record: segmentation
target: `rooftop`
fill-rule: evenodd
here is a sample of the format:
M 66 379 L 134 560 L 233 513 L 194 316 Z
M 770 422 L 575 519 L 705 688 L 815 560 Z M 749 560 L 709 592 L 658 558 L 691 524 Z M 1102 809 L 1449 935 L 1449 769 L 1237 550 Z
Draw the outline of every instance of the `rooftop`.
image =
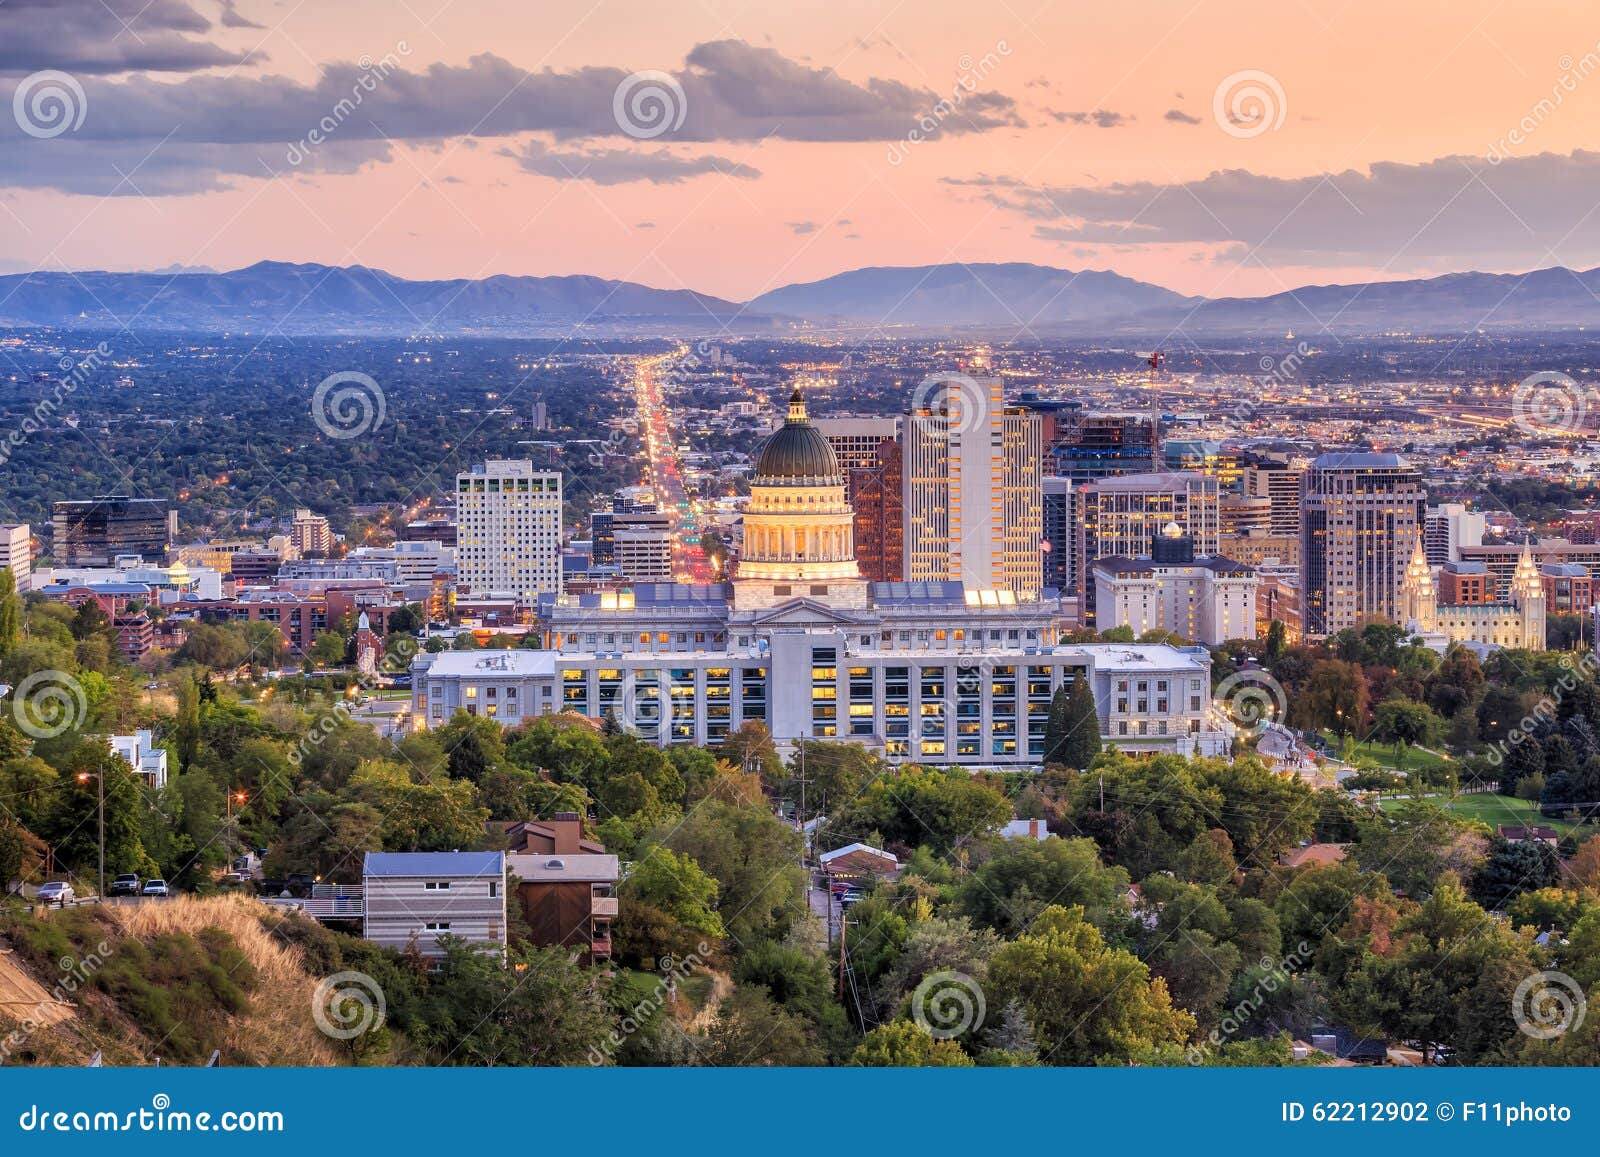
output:
M 471 877 L 498 877 L 504 875 L 505 855 L 500 852 L 369 853 L 365 855 L 363 873 L 365 877 L 404 877 L 433 876 Z

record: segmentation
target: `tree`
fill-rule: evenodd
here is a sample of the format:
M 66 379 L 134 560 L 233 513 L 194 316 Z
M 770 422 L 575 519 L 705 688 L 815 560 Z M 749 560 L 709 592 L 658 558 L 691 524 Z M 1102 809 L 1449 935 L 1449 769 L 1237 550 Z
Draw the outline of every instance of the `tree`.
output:
M 1277 663 L 1284 653 L 1286 648 L 1286 627 L 1283 621 L 1275 619 L 1269 623 L 1263 656 L 1265 664 L 1270 668 Z
M 1367 710 L 1368 694 L 1365 677 L 1359 665 L 1341 660 L 1320 660 L 1313 666 L 1303 693 L 1292 704 L 1291 717 L 1303 726 L 1332 731 L 1341 738 L 1359 728 Z
M 476 793 L 469 782 L 413 770 L 392 760 L 371 760 L 363 762 L 349 780 L 349 794 L 357 801 L 369 805 L 383 817 L 380 829 L 384 850 L 401 852 L 446 851 L 473 846 L 481 839 L 488 811 L 476 805 Z
M 1395 746 L 1397 766 L 1404 768 L 1404 750 L 1413 745 L 1426 745 L 1436 742 L 1442 726 L 1440 720 L 1429 707 L 1421 703 L 1405 699 L 1391 699 L 1379 704 L 1374 714 L 1372 737 L 1378 741 L 1391 743 Z
M 1128 875 L 1124 869 L 1102 865 L 1096 845 L 1091 840 L 1051 837 L 1043 841 L 1025 840 L 1006 841 L 957 892 L 957 908 L 977 925 L 1009 936 L 1027 928 L 1048 905 L 1072 905 L 1094 922 L 1108 925 L 1126 913 L 1122 898 L 1127 889 Z
M 1369 955 L 1347 982 L 1347 998 L 1358 1019 L 1393 1037 L 1420 1043 L 1426 1064 L 1441 1044 L 1453 1048 L 1452 1063 L 1475 1064 L 1498 1052 L 1520 1035 L 1513 1020 L 1513 993 L 1523 978 L 1538 970 L 1525 943 L 1507 926 L 1492 919 L 1467 897 L 1454 873 L 1447 873 L 1439 878 L 1430 898 L 1396 927 L 1398 950 L 1388 957 Z
M 319 667 L 337 667 L 344 663 L 347 655 L 348 645 L 346 638 L 337 632 L 325 630 L 317 634 L 307 656 Z
M 9 567 L 0 568 L 0 656 L 9 653 L 21 639 L 22 601 L 17 592 L 15 576 Z
M 797 818 L 811 820 L 832 810 L 835 815 L 855 800 L 865 786 L 884 773 L 885 764 L 861 744 L 800 740 L 795 743 L 795 753 L 789 761 L 788 776 L 783 785 L 783 795 L 795 804 Z
M 70 627 L 73 638 L 81 642 L 92 638 L 114 635 L 114 630 L 110 618 L 97 599 L 92 597 L 86 599 L 78 608 Z
M 627 908 L 634 903 L 643 903 L 667 915 L 684 928 L 704 938 L 719 939 L 724 935 L 722 921 L 716 910 L 718 885 L 695 861 L 656 844 L 634 866 L 619 889 L 625 921 Z
M 825 1059 L 807 1024 L 802 1018 L 779 1007 L 760 986 L 737 988 L 720 1007 L 709 1033 L 703 1057 L 706 1064 L 719 1067 L 820 1066 Z
M 806 875 L 800 864 L 800 837 L 765 808 L 740 807 L 709 799 L 681 819 L 656 830 L 647 840 L 647 845 L 661 844 L 695 862 L 718 883 L 717 908 L 727 934 L 742 944 L 786 929 L 791 919 L 805 911 L 804 894 Z
M 1539 840 L 1509 841 L 1497 836 L 1490 846 L 1488 855 L 1471 882 L 1475 898 L 1489 910 L 1501 910 L 1523 893 L 1548 887 L 1554 884 L 1559 876 L 1560 858 L 1556 849 Z
M 1106 946 L 1099 931 L 1085 920 L 1082 908 L 1053 906 L 1044 910 L 1026 934 L 996 950 L 990 965 L 991 988 L 998 1003 L 1016 1000 L 1036 1034 L 1042 1063 L 1054 1065 L 1125 1064 L 1139 1050 L 1166 1044 L 1182 1044 L 1196 1027 L 1194 1017 L 1173 1005 L 1164 981 L 1150 976 L 1149 968 L 1129 952 Z
M 1469 878 L 1483 860 L 1487 842 L 1479 827 L 1457 820 L 1442 809 L 1425 801 L 1408 801 L 1365 824 L 1351 856 L 1363 870 L 1386 875 L 1393 884 L 1412 897 L 1429 895 L 1436 881 L 1447 871 Z
M 847 1063 L 854 1067 L 971 1067 L 974 1063 L 955 1040 L 936 1039 L 922 1026 L 911 1021 L 897 1021 L 872 1029 L 852 1052 Z
M 1078 769 L 1086 768 L 1101 749 L 1101 735 L 1099 718 L 1090 681 L 1086 676 L 1080 676 L 1057 690 L 1052 699 L 1046 727 L 1044 764 L 1054 763 Z
M 924 845 L 941 854 L 998 830 L 1012 815 L 1011 804 L 1000 791 L 977 780 L 962 768 L 907 766 L 872 781 L 844 808 L 834 809 L 825 836 L 832 843 L 866 839 L 876 833 L 887 843 L 908 848 Z
M 726 736 L 719 752 L 720 757 L 742 771 L 759 773 L 766 789 L 776 791 L 785 772 L 774 740 L 765 725 L 758 721 L 751 720 L 744 723 Z

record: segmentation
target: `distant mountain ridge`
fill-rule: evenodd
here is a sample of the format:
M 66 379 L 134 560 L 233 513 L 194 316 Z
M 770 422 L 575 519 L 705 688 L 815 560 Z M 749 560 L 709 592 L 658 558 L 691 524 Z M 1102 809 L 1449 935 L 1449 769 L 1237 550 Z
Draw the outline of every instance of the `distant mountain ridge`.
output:
M 915 267 L 871 267 L 777 288 L 743 304 L 689 290 L 672 290 L 592 276 L 496 276 L 480 279 L 408 280 L 377 269 L 265 261 L 234 271 L 29 273 L 0 276 L 0 326 L 119 327 L 296 334 L 429 333 L 538 334 L 584 328 L 606 333 L 676 333 L 715 330 L 782 334 L 803 327 L 920 330 L 989 330 L 1006 334 L 1042 334 L 1281 333 L 1288 330 L 1364 333 L 1406 331 L 1456 333 L 1478 329 L 1531 331 L 1600 327 L 1600 269 L 1578 271 L 1557 267 L 1521 274 L 1457 273 L 1423 279 L 1348 285 L 1309 286 L 1260 298 L 1197 299 L 1105 270 L 1073 271 L 1026 263 L 952 263 Z
M 738 304 L 686 290 L 666 290 L 591 276 L 495 276 L 477 280 L 412 281 L 363 266 L 339 267 L 266 261 L 226 273 L 33 273 L 0 277 L 0 324 L 157 327 L 310 333 L 315 332 L 465 332 L 569 327 L 586 321 L 598 327 L 672 321 L 702 325 L 738 315 Z

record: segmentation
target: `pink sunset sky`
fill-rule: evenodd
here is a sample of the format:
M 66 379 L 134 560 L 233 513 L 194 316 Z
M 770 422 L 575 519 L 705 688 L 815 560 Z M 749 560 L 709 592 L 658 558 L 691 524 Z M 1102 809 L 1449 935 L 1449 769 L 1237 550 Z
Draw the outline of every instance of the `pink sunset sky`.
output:
M 1259 294 L 1319 282 L 1599 263 L 1600 11 L 1591 0 L 1140 0 L 1134 3 L 937 0 L 625 0 L 518 3 L 478 0 L 9 0 L 0 6 L 0 270 L 234 268 L 264 259 L 378 266 L 408 278 L 586 273 L 746 299 L 767 289 L 863 266 L 996 261 L 1107 269 L 1197 295 Z M 637 71 L 666 96 L 668 124 L 619 123 L 615 96 Z M 1229 95 L 1253 86 L 1267 102 L 1230 106 Z

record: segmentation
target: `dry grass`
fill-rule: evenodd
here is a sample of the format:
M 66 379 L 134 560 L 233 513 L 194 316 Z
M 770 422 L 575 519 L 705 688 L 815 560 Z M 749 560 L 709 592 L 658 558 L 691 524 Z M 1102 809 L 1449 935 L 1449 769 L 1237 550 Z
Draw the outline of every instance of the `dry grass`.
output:
M 238 895 L 201 898 L 183 896 L 165 901 L 107 908 L 126 936 L 141 939 L 172 933 L 193 935 L 208 927 L 227 931 L 257 974 L 258 984 L 250 999 L 250 1012 L 232 1019 L 227 1032 L 228 1049 L 223 1050 L 232 1064 L 325 1066 L 343 1063 L 327 1038 L 318 1031 L 311 1017 L 312 995 L 317 979 L 307 974 L 299 951 L 272 939 L 261 920 L 266 911 L 258 901 Z

